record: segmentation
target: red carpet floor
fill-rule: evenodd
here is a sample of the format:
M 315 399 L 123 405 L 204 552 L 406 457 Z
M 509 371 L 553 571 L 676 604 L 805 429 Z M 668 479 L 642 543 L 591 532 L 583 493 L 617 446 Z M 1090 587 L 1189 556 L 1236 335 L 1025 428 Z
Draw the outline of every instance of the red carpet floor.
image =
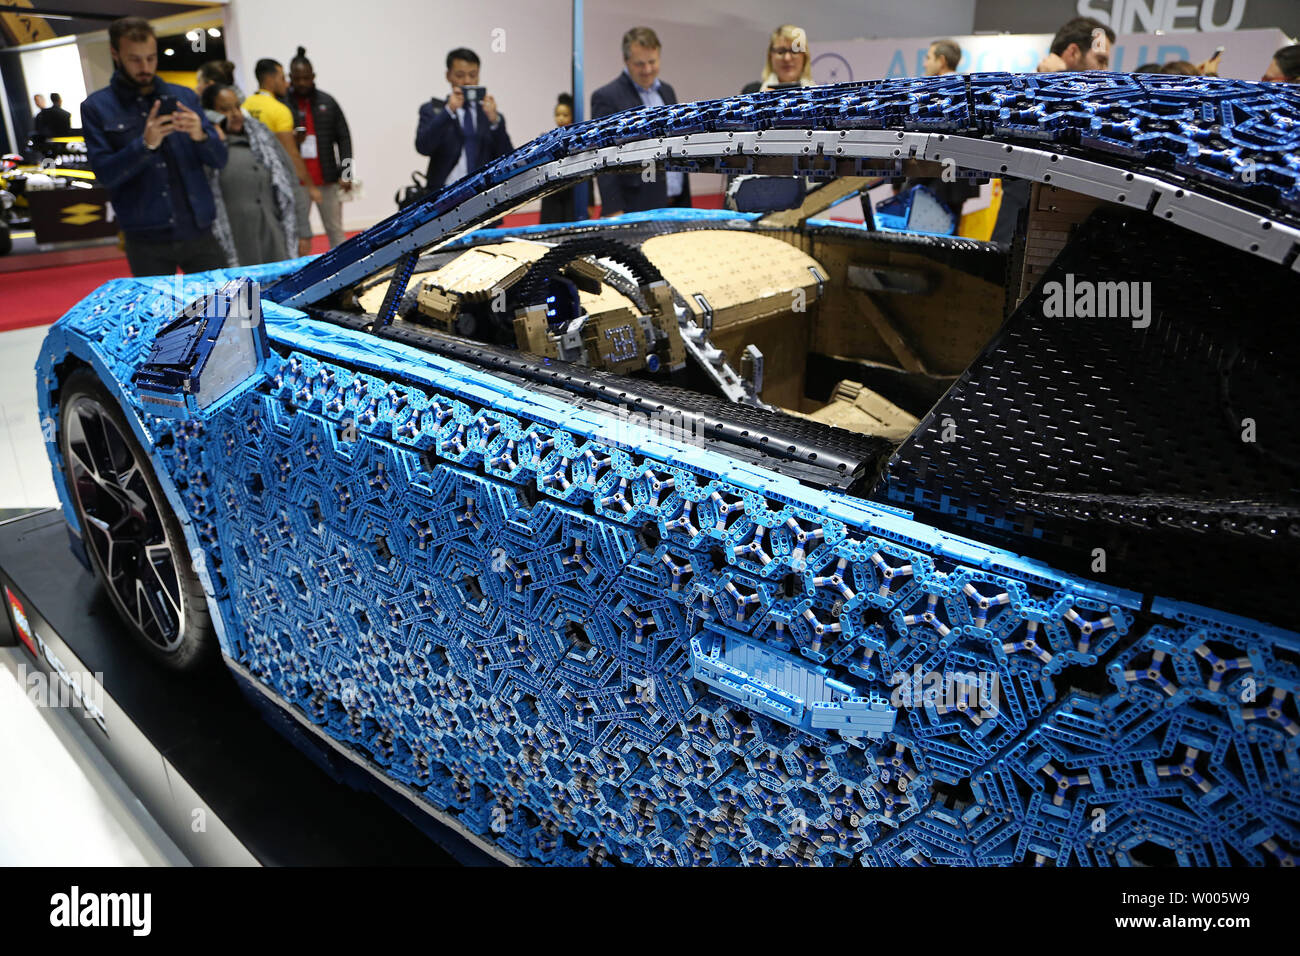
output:
M 110 279 L 131 275 L 126 259 L 120 252 L 110 258 L 87 262 L 68 262 L 77 252 L 58 251 L 46 253 L 36 253 L 5 260 L 10 271 L 0 271 L 0 332 L 52 323 L 88 294 Z M 523 213 L 507 217 L 507 225 L 526 225 L 537 221 L 538 213 Z M 313 237 L 312 253 L 323 253 L 329 248 L 325 235 Z M 22 259 L 31 260 L 30 268 L 13 268 Z M 102 247 L 94 251 L 102 255 Z
M 32 260 L 31 268 L 0 272 L 0 332 L 52 323 L 80 300 L 110 279 L 129 276 L 130 272 L 126 259 L 122 254 L 100 261 L 68 263 L 68 258 L 76 253 L 52 252 L 31 254 L 20 258 Z M 328 250 L 328 242 L 325 236 L 315 236 L 312 251 L 318 253 Z M 16 260 L 11 260 L 5 264 L 12 266 Z
M 67 265 L 51 268 L 0 273 L 0 332 L 53 322 L 78 301 L 110 279 L 130 275 L 125 257 L 103 261 Z

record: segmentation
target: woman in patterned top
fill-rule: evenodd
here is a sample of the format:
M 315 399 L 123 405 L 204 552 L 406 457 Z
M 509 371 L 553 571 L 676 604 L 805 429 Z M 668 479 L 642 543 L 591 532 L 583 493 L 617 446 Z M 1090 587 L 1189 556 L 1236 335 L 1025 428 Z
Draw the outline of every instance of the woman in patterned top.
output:
M 249 265 L 286 259 L 297 247 L 294 177 L 290 161 L 279 141 L 265 126 L 241 108 L 237 93 L 227 85 L 215 83 L 205 88 L 202 100 L 205 109 L 219 115 L 218 129 L 226 142 L 229 158 L 225 169 L 209 172 L 217 210 L 214 233 L 234 265 Z

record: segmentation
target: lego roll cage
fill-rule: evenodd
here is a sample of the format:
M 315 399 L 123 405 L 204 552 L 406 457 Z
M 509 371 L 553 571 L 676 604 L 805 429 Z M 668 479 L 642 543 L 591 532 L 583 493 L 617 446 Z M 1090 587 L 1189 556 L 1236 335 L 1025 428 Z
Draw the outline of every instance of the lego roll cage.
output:
M 521 205 L 598 174 L 659 164 L 671 171 L 823 177 L 938 176 L 955 168 L 973 176 L 1004 176 L 1037 182 L 1145 213 L 1300 272 L 1300 227 L 1269 208 L 1244 209 L 1215 197 L 1213 187 L 1152 169 L 1140 173 L 1073 155 L 1069 146 L 1042 147 L 954 133 L 880 129 L 827 129 L 792 118 L 788 128 L 718 131 L 649 136 L 587 149 L 517 170 L 506 164 L 535 162 L 537 153 L 562 152 L 555 142 L 580 147 L 596 121 L 543 137 L 475 175 L 450 186 L 327 253 L 267 290 L 268 297 L 288 307 L 305 308 L 391 265 L 407 254 L 433 251 Z M 649 111 L 631 111 L 626 124 L 635 126 L 639 116 Z M 703 111 L 713 104 L 691 104 Z

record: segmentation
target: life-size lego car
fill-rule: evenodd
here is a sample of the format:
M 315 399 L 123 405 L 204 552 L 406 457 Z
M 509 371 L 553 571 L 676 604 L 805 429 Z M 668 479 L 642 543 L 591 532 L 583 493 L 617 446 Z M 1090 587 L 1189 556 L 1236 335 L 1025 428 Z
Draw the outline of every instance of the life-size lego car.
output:
M 637 110 L 551 132 L 315 259 L 184 277 L 114 280 L 74 308 L 49 331 L 36 374 L 68 528 L 142 647 L 178 671 L 223 662 L 253 698 L 268 702 L 466 838 L 509 862 L 556 864 L 1293 864 L 1300 847 L 1300 611 L 1291 592 L 1300 549 L 1296 304 L 1300 287 L 1300 95 L 1281 85 L 1168 76 L 978 74 L 818 87 Z M 825 217 L 883 176 L 950 174 L 1032 180 L 1026 227 L 1009 251 L 975 240 L 874 230 Z M 615 169 L 656 176 L 666 169 L 735 175 L 735 210 L 670 210 L 560 226 L 476 228 L 548 192 Z

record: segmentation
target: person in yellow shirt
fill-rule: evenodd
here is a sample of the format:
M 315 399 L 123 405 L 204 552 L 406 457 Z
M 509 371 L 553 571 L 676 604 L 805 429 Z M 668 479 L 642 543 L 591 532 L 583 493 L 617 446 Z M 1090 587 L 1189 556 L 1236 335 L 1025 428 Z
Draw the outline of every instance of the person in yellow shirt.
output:
M 288 83 L 281 63 L 272 59 L 265 58 L 258 61 L 255 68 L 258 90 L 244 100 L 242 106 L 252 116 L 267 127 L 279 140 L 292 163 L 300 185 L 306 188 L 312 203 L 321 202 L 320 188 L 313 183 L 295 139 L 293 115 L 289 107 L 276 97 L 287 95 Z M 311 236 L 298 238 L 298 255 L 310 254 Z

